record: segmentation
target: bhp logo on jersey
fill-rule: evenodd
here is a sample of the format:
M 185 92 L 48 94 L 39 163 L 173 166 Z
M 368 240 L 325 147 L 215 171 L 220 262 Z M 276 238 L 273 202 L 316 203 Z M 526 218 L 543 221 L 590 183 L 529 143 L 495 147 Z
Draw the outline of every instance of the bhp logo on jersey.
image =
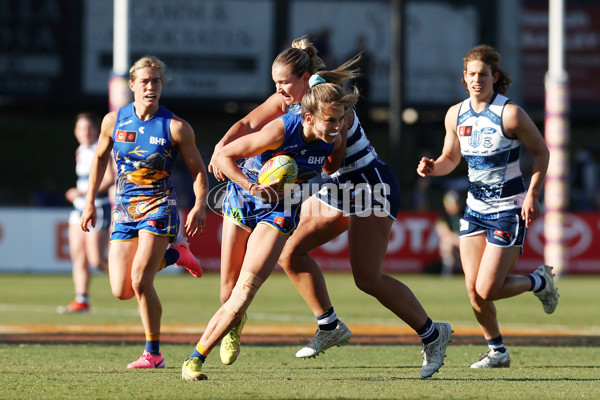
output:
M 115 137 L 116 142 L 134 143 L 136 142 L 137 132 L 135 131 L 117 130 Z
M 151 136 L 149 139 L 150 139 L 150 144 L 160 145 L 162 146 L 166 143 L 166 139 L 164 138 L 160 138 Z
M 325 161 L 325 156 L 318 157 L 314 156 L 310 156 L 308 159 L 308 163 L 311 164 L 323 164 Z
M 458 135 L 462 137 L 465 136 L 471 136 L 472 132 L 472 126 L 459 126 Z

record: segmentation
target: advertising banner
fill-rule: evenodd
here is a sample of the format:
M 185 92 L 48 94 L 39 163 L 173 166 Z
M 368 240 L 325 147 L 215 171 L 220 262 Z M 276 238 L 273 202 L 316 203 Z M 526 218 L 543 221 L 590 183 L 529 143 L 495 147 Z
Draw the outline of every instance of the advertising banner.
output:
M 0 208 L 0 272 L 71 273 L 68 243 L 68 209 Z M 438 250 L 438 238 L 433 227 L 438 213 L 401 211 L 393 225 L 386 258 L 384 262 L 384 270 L 389 273 L 423 273 L 439 261 Z M 600 247 L 593 244 L 600 242 L 600 213 L 568 213 L 565 236 L 569 260 L 567 274 L 600 274 Z M 205 232 L 200 236 L 190 239 L 191 249 L 207 272 L 218 272 L 220 268 L 220 256 L 222 217 L 212 212 L 208 212 Z M 310 253 L 324 271 L 350 271 L 347 236 L 343 234 Z M 543 262 L 544 231 L 542 218 L 529 228 L 523 253 L 515 269 L 516 273 L 529 273 Z M 160 273 L 179 273 L 180 269 L 168 268 Z

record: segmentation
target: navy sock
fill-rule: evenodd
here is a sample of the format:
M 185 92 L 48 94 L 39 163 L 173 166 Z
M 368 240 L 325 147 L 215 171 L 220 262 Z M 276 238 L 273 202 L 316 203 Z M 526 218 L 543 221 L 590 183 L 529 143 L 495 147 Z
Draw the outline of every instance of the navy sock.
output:
M 179 252 L 176 250 L 172 248 L 168 248 L 165 253 L 164 258 L 167 266 L 175 264 L 179 258 Z
M 503 339 L 501 334 L 497 337 L 489 340 L 486 340 L 487 343 L 489 348 L 494 350 L 495 351 L 503 353 L 507 351 L 503 343 Z
M 154 340 L 152 341 L 146 340 L 146 345 L 145 350 L 151 354 L 155 355 L 159 355 L 160 353 L 159 349 L 160 347 L 160 340 Z
M 529 274 L 528 277 L 529 278 L 531 282 L 531 286 L 529 290 L 530 291 L 538 292 L 544 289 L 546 285 L 546 280 L 538 275 L 534 273 L 533 274 Z
M 333 307 L 332 307 L 321 315 L 317 317 L 317 320 L 320 330 L 328 331 L 332 331 L 336 328 L 338 323 L 338 319 Z
M 424 325 L 416 331 L 420 338 L 423 344 L 427 344 L 431 343 L 436 340 L 439 336 L 439 332 L 435 326 L 432 320 L 428 317 Z

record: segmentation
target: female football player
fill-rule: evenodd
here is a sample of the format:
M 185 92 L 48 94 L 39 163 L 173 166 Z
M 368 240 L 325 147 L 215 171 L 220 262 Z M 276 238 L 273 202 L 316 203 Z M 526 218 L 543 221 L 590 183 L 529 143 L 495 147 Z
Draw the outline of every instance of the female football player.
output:
M 530 275 L 523 276 L 510 274 L 522 251 L 527 227 L 540 216 L 539 197 L 549 161 L 549 152 L 541 134 L 526 112 L 503 95 L 512 81 L 499 65 L 501 57 L 495 49 L 486 45 L 479 45 L 470 50 L 464 58 L 463 82 L 470 97 L 451 107 L 445 117 L 446 133 L 442 153 L 436 160 L 424 157 L 418 163 L 417 172 L 421 177 L 446 175 L 455 169 L 463 155 L 468 165 L 469 185 L 466 210 L 460 222 L 460 255 L 470 302 L 489 348 L 471 368 L 509 367 L 511 359 L 499 329 L 494 301 L 532 291 L 542 301 L 545 313 L 552 313 L 558 304 L 558 294 L 553 280 L 552 267 L 543 265 Z M 520 146 L 525 147 L 534 157 L 531 180 L 527 190 L 524 184 L 519 164 Z
M 422 339 L 424 356 L 421 374 L 425 377 L 431 376 L 441 367 L 451 332 L 450 324 L 433 322 L 409 288 L 381 271 L 393 222 L 396 217 L 400 203 L 398 183 L 389 167 L 383 163 L 369 142 L 354 110 L 349 108 L 344 116 L 345 124 L 340 133 L 346 149 L 343 157 L 334 159 L 325 172 L 334 174 L 322 190 L 303 203 L 299 227 L 287 242 L 279 259 L 279 263 L 312 310 L 319 326 L 311 342 L 296 353 L 296 357 L 313 357 L 333 346 L 344 344 L 350 339 L 351 333 L 347 326 L 338 319 L 330 300 L 323 275 L 319 267 L 307 253 L 348 230 L 350 261 L 355 281 L 360 289 L 376 298 L 385 306 L 410 325 Z M 265 123 L 264 119 L 276 112 L 292 112 L 306 91 L 309 72 L 323 67 L 315 49 L 305 38 L 294 40 L 291 47 L 279 54 L 273 63 L 272 74 L 278 91 L 230 130 L 222 142 L 228 139 L 227 135 L 238 136 Z M 221 347 L 222 360 L 228 355 L 238 356 L 241 328 L 237 325 L 224 340 Z M 374 197 L 360 197 L 374 192 L 383 193 L 382 203 L 373 204 Z M 357 203 L 343 199 L 354 199 L 357 195 L 364 207 L 356 207 Z M 271 104 L 281 104 L 278 109 Z
M 202 364 L 214 346 L 242 319 L 261 285 L 270 275 L 287 240 L 299 223 L 301 202 L 294 201 L 288 191 L 276 192 L 272 189 L 280 183 L 276 180 L 268 184 L 257 184 L 257 175 L 264 163 L 275 155 L 284 154 L 293 157 L 298 167 L 299 184 L 321 172 L 325 159 L 333 153 L 343 153 L 344 149 L 339 132 L 343 125 L 345 112 L 353 107 L 358 98 L 356 92 L 346 92 L 342 84 L 354 75 L 347 69 L 348 65 L 343 65 L 336 70 L 311 76 L 311 87 L 304 96 L 300 114 L 288 113 L 265 125 L 260 131 L 245 135 L 221 147 L 212 158 L 215 167 L 230 179 L 223 204 L 224 224 L 223 246 L 231 252 L 227 257 L 237 260 L 241 266 L 238 280 L 228 298 L 211 319 L 194 350 L 182 366 L 182 378 L 188 380 L 203 380 Z M 294 192 L 293 198 L 301 197 L 301 193 Z
M 141 357 L 126 367 L 131 368 L 164 368 L 165 362 L 160 350 L 160 327 L 162 307 L 154 286 L 154 278 L 158 271 L 168 265 L 175 264 L 184 267 L 197 277 L 201 274 L 201 267 L 190 252 L 185 241 L 167 249 L 177 236 L 179 228 L 179 219 L 176 196 L 170 179 L 171 171 L 176 156 L 180 153 L 192 175 L 196 200 L 185 221 L 185 232 L 190 236 L 196 236 L 204 229 L 208 184 L 205 166 L 195 143 L 194 131 L 189 124 L 158 103 L 166 78 L 166 65 L 154 56 L 145 56 L 136 61 L 130 70 L 129 85 L 134 94 L 134 101 L 118 110 L 108 113 L 103 119 L 100 137 L 90 173 L 89 186 L 80 227 L 86 232 L 96 224 L 97 217 L 94 204 L 102 178 L 110 162 L 110 154 L 113 149 L 118 171 L 113 219 L 114 223 L 108 260 L 109 278 L 113 295 L 122 301 L 136 296 L 146 338 L 146 347 Z

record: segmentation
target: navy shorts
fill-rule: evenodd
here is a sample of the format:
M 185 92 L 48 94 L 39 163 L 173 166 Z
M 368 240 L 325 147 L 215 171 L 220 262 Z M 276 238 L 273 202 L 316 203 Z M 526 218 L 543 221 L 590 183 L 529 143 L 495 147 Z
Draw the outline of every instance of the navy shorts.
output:
M 342 212 L 347 216 L 354 215 L 365 215 L 365 213 L 373 213 L 378 216 L 388 216 L 395 220 L 398 214 L 400 206 L 400 189 L 395 176 L 388 165 L 375 161 L 365 168 L 354 171 L 335 177 L 324 183 L 320 191 L 314 195 L 321 201 Z
M 89 227 L 90 231 L 108 231 L 110 227 L 111 223 L 111 205 L 109 200 L 107 196 L 106 198 L 100 198 L 96 199 L 96 223 L 95 227 Z M 70 213 L 68 222 L 71 224 L 80 225 L 81 223 L 82 210 L 77 208 L 73 208 Z
M 479 218 L 467 212 L 460 221 L 460 237 L 472 236 L 480 233 L 485 232 L 486 236 L 486 242 L 493 245 L 501 247 L 522 247 L 524 243 L 526 235 L 526 231 L 525 222 L 521 216 L 521 209 L 517 209 L 501 213 L 497 219 L 487 219 Z

